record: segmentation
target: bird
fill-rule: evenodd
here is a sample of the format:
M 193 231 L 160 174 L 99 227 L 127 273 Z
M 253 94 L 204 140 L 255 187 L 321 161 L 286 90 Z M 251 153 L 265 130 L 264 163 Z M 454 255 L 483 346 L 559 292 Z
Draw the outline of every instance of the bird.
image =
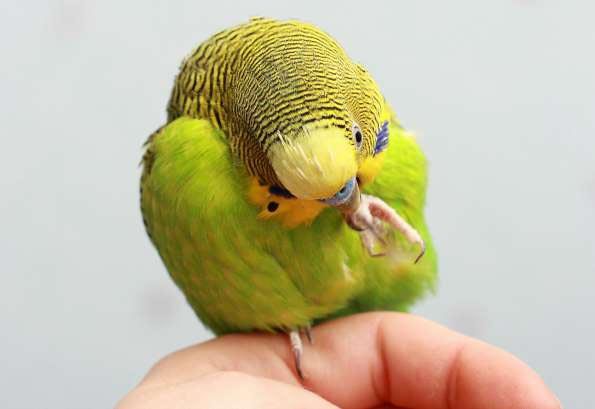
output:
M 414 134 L 404 128 L 367 69 L 352 60 L 334 38 L 313 24 L 291 20 L 283 21 L 260 17 L 219 32 L 197 46 L 182 60 L 167 107 L 167 121 L 147 139 L 143 156 L 140 189 L 141 210 L 146 231 L 170 275 L 202 323 L 216 334 L 257 331 L 286 333 L 289 337 L 296 372 L 302 379 L 303 333 L 311 341 L 311 329 L 319 322 L 371 310 L 407 311 L 422 295 L 435 290 L 437 278 L 437 256 L 424 215 L 428 173 L 427 160 Z

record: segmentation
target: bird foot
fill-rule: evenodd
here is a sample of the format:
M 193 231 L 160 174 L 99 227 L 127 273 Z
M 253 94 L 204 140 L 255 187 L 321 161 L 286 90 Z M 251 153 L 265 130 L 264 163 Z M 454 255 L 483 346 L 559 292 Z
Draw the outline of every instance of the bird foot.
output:
M 379 252 L 375 250 L 378 244 L 385 246 L 387 233 L 384 224 L 385 223 L 394 228 L 404 235 L 409 242 L 419 245 L 420 251 L 414 262 L 417 263 L 425 253 L 425 244 L 419 233 L 404 219 L 392 208 L 382 200 L 374 196 L 362 194 L 360 206 L 352 213 L 345 215 L 346 223 L 353 229 L 360 232 L 362 243 L 370 255 L 375 257 L 386 255 L 381 251 Z
M 302 332 L 304 333 L 309 343 L 312 344 L 313 342 L 312 334 L 312 330 L 310 325 L 296 330 L 289 331 L 289 338 L 294 358 L 295 369 L 297 374 L 302 381 L 305 379 L 301 366 L 301 364 L 303 353 L 303 345 L 301 337 Z
M 312 345 L 313 343 L 312 329 L 311 325 L 307 325 L 307 326 L 301 329 L 301 332 L 306 336 L 306 340 L 307 338 L 309 344 Z

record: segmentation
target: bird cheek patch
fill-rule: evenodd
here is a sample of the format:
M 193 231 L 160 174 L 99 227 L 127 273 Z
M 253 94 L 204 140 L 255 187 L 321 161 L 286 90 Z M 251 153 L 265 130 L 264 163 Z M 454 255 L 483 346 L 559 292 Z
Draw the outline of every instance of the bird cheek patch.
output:
M 283 224 L 286 228 L 293 228 L 303 224 L 310 224 L 320 213 L 326 206 L 322 202 L 310 200 L 303 200 L 282 195 L 274 194 L 275 190 L 266 185 L 259 183 L 256 177 L 250 179 L 250 185 L 248 191 L 248 198 L 250 202 L 257 206 L 260 210 L 257 217 L 264 220 L 276 220 Z

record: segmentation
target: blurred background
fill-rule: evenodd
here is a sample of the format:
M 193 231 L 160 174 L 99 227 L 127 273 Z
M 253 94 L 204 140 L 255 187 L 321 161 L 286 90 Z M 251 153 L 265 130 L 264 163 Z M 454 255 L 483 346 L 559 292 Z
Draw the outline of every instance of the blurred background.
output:
M 145 2 L 53 0 L 5 3 L 0 14 L 2 137 L 0 169 L 0 251 L 2 259 L 0 362 L 0 408 L 111 408 L 164 354 L 212 336 L 197 321 L 170 279 L 145 234 L 139 211 L 138 183 L 141 146 L 149 134 L 163 123 L 165 106 L 180 60 L 199 42 L 218 31 L 257 15 L 300 19 L 315 23 L 335 37 L 353 58 L 367 66 L 407 127 L 417 132 L 430 161 L 431 171 L 427 213 L 440 257 L 441 279 L 438 293 L 419 303 L 414 312 L 510 351 L 536 369 L 569 409 L 594 408 L 595 351 L 595 244 L 595 36 L 593 3 L 575 1 L 423 2 L 389 1 L 343 3 L 254 1 L 238 2 L 219 0 L 206 6 L 198 1 Z

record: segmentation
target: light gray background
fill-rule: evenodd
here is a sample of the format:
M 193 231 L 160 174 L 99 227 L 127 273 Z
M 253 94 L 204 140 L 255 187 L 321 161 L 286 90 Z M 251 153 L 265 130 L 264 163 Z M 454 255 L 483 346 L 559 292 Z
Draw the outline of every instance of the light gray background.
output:
M 199 0 L 157 3 L 102 1 L 15 2 L 3 4 L 0 14 L 1 73 L 0 250 L 2 259 L 0 365 L 0 408 L 103 408 L 113 406 L 162 355 L 210 336 L 195 319 L 169 278 L 144 233 L 138 207 L 138 164 L 144 139 L 163 122 L 165 105 L 180 59 L 200 41 L 219 30 L 257 15 L 301 19 L 318 24 L 340 41 L 351 56 L 369 68 L 406 125 L 417 132 L 432 164 L 427 213 L 440 254 L 441 278 L 439 293 L 418 305 L 415 312 L 511 351 L 536 369 L 568 408 L 594 408 L 595 328 L 594 310 L 595 264 L 593 237 L 595 226 L 595 9 L 590 2 L 555 1 L 445 2 L 318 2 L 212 1 L 207 8 Z

